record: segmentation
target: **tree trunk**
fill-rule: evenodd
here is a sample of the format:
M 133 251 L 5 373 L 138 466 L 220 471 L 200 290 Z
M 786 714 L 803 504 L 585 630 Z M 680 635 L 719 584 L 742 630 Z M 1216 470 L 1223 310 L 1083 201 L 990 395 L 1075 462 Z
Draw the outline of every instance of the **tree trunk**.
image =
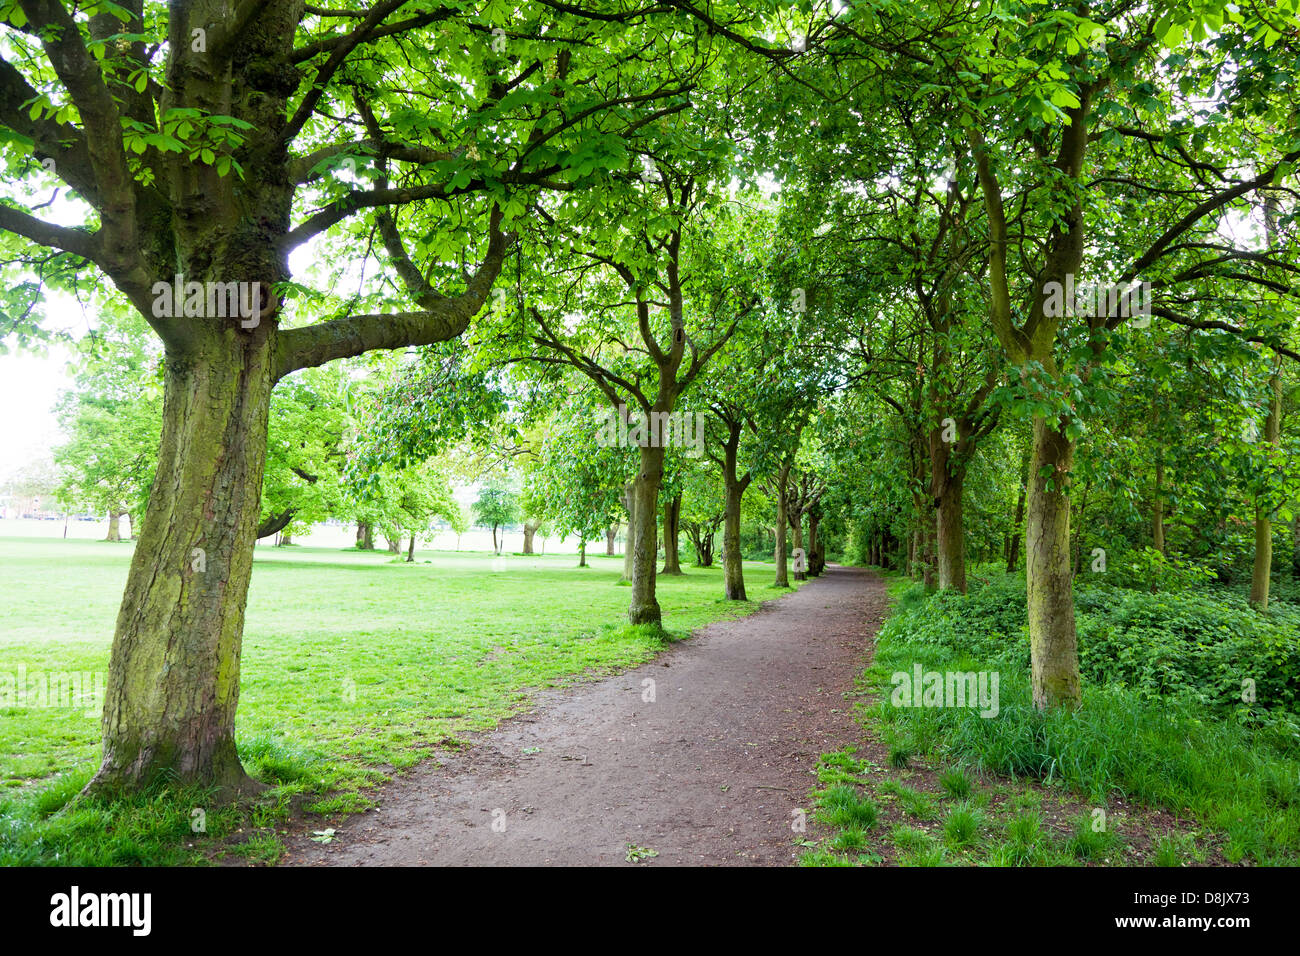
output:
M 287 546 L 292 544 L 291 533 L 287 532 L 281 532 L 277 546 Z
M 796 511 L 788 516 L 792 542 L 792 552 L 803 552 L 801 566 L 802 570 L 796 569 L 792 572 L 795 580 L 807 580 L 808 554 L 804 547 L 802 524 L 802 511 Z
M 680 517 L 681 496 L 679 492 L 672 500 L 665 502 L 663 521 L 663 535 L 665 558 L 665 563 L 662 573 L 673 575 L 681 575 L 679 545 L 680 531 L 679 527 Z
M 607 527 L 605 532 L 606 540 L 606 556 L 615 556 L 616 552 L 615 547 L 617 533 L 620 525 L 616 523 Z
M 401 545 L 399 537 L 389 537 L 385 536 L 387 551 L 392 554 L 401 554 Z
M 579 547 L 579 567 L 588 567 L 586 555 L 586 540 L 581 540 Z
M 410 537 L 406 561 L 408 563 L 413 563 L 414 559 L 414 553 L 416 538 L 413 532 Z
M 537 531 L 540 527 L 540 522 L 534 523 L 526 520 L 523 527 L 524 540 L 523 547 L 523 554 L 530 555 L 534 553 L 534 537 Z
M 937 590 L 937 517 L 933 509 L 927 509 L 923 516 L 923 570 L 922 579 L 926 591 L 931 592 Z
M 373 525 L 368 522 L 358 522 L 356 544 L 357 548 L 363 550 L 374 550 Z
M 661 623 L 661 610 L 655 594 L 658 523 L 658 497 L 663 475 L 664 448 L 647 445 L 640 448 L 640 470 L 633 489 L 635 504 L 630 527 L 635 527 L 634 544 L 632 548 L 632 598 L 628 613 L 630 622 L 635 625 Z
M 1034 423 L 1034 447 L 1027 503 L 1026 548 L 1029 627 L 1031 646 L 1032 691 L 1035 705 L 1040 709 L 1077 706 L 1081 699 L 1081 693 L 1070 558 L 1070 507 L 1068 485 L 1073 455 L 1073 443 L 1064 435 L 1061 423 L 1037 418 Z
M 779 468 L 777 479 L 777 518 L 774 533 L 774 546 L 775 574 L 774 587 L 789 587 L 786 533 L 788 524 L 787 503 L 788 480 L 790 465 L 786 463 Z
M 1268 609 L 1272 563 L 1272 507 L 1270 502 L 1257 500 L 1255 508 L 1255 550 L 1249 603 L 1260 610 Z M 1276 446 L 1280 439 L 1281 407 L 1282 389 L 1280 375 L 1276 370 L 1270 378 L 1271 399 L 1264 432 L 1264 441 L 1271 446 Z
M 120 519 L 122 512 L 110 509 L 107 535 L 105 540 L 111 542 L 117 542 L 121 540 L 120 529 Z
M 274 323 L 264 322 L 248 331 L 230 325 L 206 333 L 183 354 L 167 354 L 162 434 L 156 474 L 116 624 L 106 688 L 102 764 L 86 791 L 105 795 L 138 790 L 160 778 L 217 788 L 220 800 L 259 788 L 242 769 L 234 740 L 243 622 L 259 517 L 270 396 L 273 385 Z
M 964 526 L 964 482 L 966 467 L 963 458 L 955 452 L 952 444 L 942 440 L 941 431 L 935 430 L 931 437 L 931 490 L 934 501 L 936 528 L 938 586 L 940 590 L 953 589 L 963 593 L 967 592 Z
M 746 475 L 743 479 L 738 476 L 738 450 L 742 426 L 740 422 L 733 422 L 728 425 L 729 430 L 728 437 L 723 446 L 724 516 L 722 561 L 724 574 L 724 595 L 726 600 L 746 601 L 747 597 L 744 583 L 741 544 L 741 510 L 743 495 L 752 479 L 752 475 Z
M 1152 529 L 1153 547 L 1162 554 L 1166 554 L 1166 544 L 1164 524 L 1164 512 L 1163 489 L 1164 466 L 1162 461 L 1157 459 L 1153 500 Z

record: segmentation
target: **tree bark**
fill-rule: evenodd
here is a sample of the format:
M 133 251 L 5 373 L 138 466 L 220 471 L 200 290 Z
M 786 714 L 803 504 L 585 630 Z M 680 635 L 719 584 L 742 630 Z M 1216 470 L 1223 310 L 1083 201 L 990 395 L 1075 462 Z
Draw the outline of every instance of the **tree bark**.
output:
M 1257 500 L 1255 508 L 1255 551 L 1249 600 L 1250 604 L 1260 610 L 1268 609 L 1272 564 L 1272 510 L 1270 502 Z M 1264 433 L 1264 441 L 1271 446 L 1276 446 L 1280 439 L 1282 385 L 1279 372 L 1275 370 L 1270 379 L 1271 398 Z
M 111 510 L 109 516 L 107 535 L 105 540 L 111 542 L 118 542 L 121 540 L 120 529 L 120 520 L 122 512 Z
M 680 534 L 680 518 L 681 496 L 679 492 L 672 500 L 665 502 L 663 521 L 663 535 L 665 558 L 665 562 L 662 574 L 681 575 L 679 544 Z
M 942 441 L 942 430 L 936 429 L 931 434 L 931 492 L 934 500 L 936 528 L 938 589 L 954 589 L 964 594 L 967 590 L 964 527 L 964 481 L 966 469 L 964 459 L 951 442 Z
M 260 510 L 270 394 L 273 386 L 274 324 L 267 321 L 247 331 L 231 325 L 209 330 L 183 354 L 167 354 L 162 434 L 157 470 L 117 620 L 106 688 L 102 764 L 86 790 L 107 795 L 138 790 L 161 778 L 217 788 L 222 799 L 258 788 L 240 764 L 234 737 L 243 622 Z
M 523 548 L 523 554 L 530 555 L 534 553 L 534 537 L 541 524 L 540 522 L 525 521 L 523 528 L 524 539 Z
M 411 533 L 406 560 L 407 563 L 413 563 L 414 559 L 414 552 L 416 540 L 414 533 Z
M 788 479 L 791 465 L 783 464 L 778 471 L 777 480 L 777 517 L 774 532 L 774 546 L 775 574 L 774 587 L 789 587 L 787 548 L 786 534 L 788 525 L 787 508 Z
M 586 556 L 586 540 L 581 540 L 579 547 L 579 567 L 589 567 Z
M 401 554 L 401 545 L 399 537 L 391 537 L 385 536 L 387 551 L 392 554 Z
M 1074 450 L 1072 442 L 1063 434 L 1063 423 L 1035 418 L 1032 469 L 1027 497 L 1026 554 L 1033 703 L 1040 709 L 1077 706 L 1081 699 L 1070 556 L 1070 507 L 1068 485 Z
M 615 556 L 616 552 L 615 547 L 617 533 L 620 525 L 616 523 L 607 527 L 605 532 L 606 542 L 606 556 Z
M 357 530 L 356 547 L 361 550 L 374 550 L 373 527 L 369 522 L 362 522 L 358 524 Z
M 794 569 L 792 573 L 795 580 L 807 580 L 808 556 L 807 550 L 804 549 L 802 511 L 795 511 L 788 515 L 789 525 L 791 531 L 792 553 L 802 551 L 803 555 L 802 570 Z
M 634 544 L 632 550 L 632 598 L 628 614 L 630 622 L 635 625 L 646 624 L 660 625 L 662 617 L 655 590 L 658 525 L 658 496 L 663 474 L 664 448 L 647 445 L 640 448 L 640 470 L 633 489 L 635 504 L 630 527 L 635 527 Z
M 1156 465 L 1152 513 L 1152 529 L 1153 547 L 1162 554 L 1166 554 L 1166 544 L 1164 524 L 1164 511 L 1163 488 L 1164 467 L 1162 461 L 1158 458 Z

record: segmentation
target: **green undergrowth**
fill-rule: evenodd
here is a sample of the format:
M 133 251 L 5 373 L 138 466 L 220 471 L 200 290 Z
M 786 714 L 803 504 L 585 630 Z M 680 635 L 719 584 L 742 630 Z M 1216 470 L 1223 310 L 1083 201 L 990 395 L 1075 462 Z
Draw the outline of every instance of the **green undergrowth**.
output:
M 875 775 L 849 774 L 854 785 L 865 787 L 882 774 L 905 774 L 915 757 L 947 769 L 941 796 L 888 791 L 916 819 L 888 835 L 901 863 L 932 865 L 955 862 L 1030 865 L 1093 862 L 1099 859 L 1173 865 L 1199 862 L 1208 842 L 1220 847 L 1225 862 L 1291 866 L 1300 861 L 1300 745 L 1295 712 L 1297 643 L 1296 610 L 1286 605 L 1262 615 L 1229 598 L 1206 590 L 1156 595 L 1105 586 L 1080 589 L 1077 614 L 1085 699 L 1079 710 L 1042 713 L 1032 706 L 1023 580 L 1000 576 L 973 581 L 970 594 L 926 595 L 921 587 L 897 578 L 890 583 L 896 606 L 878 635 L 874 660 L 860 681 L 860 719 L 887 750 L 889 766 Z M 968 773 L 1049 788 L 1095 809 L 1073 823 L 1068 840 L 1051 835 L 1034 808 L 1017 815 L 980 816 L 979 792 L 957 782 Z M 998 673 L 999 697 L 996 717 L 981 717 L 977 707 L 895 707 L 893 674 L 912 674 L 917 663 L 926 671 Z M 1204 837 L 1201 841 L 1182 833 L 1158 834 L 1140 859 L 1128 858 L 1105 838 L 1113 832 L 1094 829 L 1096 808 L 1108 813 L 1116 802 L 1170 812 Z M 821 845 L 807 862 L 814 865 L 836 850 Z M 1253 680 L 1253 701 L 1241 699 L 1244 677 Z M 843 774 L 846 757 L 823 769 Z M 942 821 L 942 833 L 919 822 Z

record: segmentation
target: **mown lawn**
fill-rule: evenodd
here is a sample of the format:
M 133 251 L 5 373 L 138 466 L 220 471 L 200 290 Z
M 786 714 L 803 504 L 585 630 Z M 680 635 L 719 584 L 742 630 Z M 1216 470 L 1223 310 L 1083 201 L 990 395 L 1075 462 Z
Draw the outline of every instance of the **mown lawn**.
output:
M 458 734 L 488 728 L 526 705 L 534 691 L 632 667 L 663 648 L 662 638 L 625 626 L 629 589 L 618 585 L 623 559 L 593 556 L 591 568 L 579 569 L 573 555 L 529 556 L 417 551 L 415 565 L 393 560 L 389 554 L 291 547 L 258 549 L 246 619 L 237 739 L 248 769 L 287 793 L 310 793 L 320 811 L 363 807 L 356 791 L 416 762 L 438 743 L 454 745 Z M 0 538 L 0 677 L 57 672 L 106 672 L 113 628 L 132 545 L 54 539 Z M 99 713 L 89 707 L 0 707 L 0 783 L 12 796 L 0 815 L 28 816 L 34 799 L 47 812 L 80 787 L 95 768 L 99 750 Z M 722 570 L 689 568 L 683 577 L 659 577 L 658 591 L 669 635 L 680 638 L 709 621 L 743 615 L 757 606 L 722 601 Z M 746 565 L 752 594 L 770 599 L 771 564 Z

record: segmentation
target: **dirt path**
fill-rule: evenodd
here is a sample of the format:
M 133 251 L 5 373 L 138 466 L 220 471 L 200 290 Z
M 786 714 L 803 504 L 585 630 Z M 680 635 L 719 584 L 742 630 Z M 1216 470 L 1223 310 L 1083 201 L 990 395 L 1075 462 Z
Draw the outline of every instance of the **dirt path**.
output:
M 792 810 L 805 807 L 819 753 L 862 740 L 845 695 L 862 665 L 865 645 L 882 620 L 888 603 L 882 581 L 861 569 L 828 567 L 822 577 L 746 618 L 712 625 L 653 661 L 618 677 L 543 696 L 534 712 L 506 723 L 465 752 L 421 767 L 379 791 L 379 809 L 345 819 L 331 844 L 319 845 L 299 836 L 289 843 L 289 865 L 530 865 L 535 864 L 624 865 L 628 844 L 658 851 L 648 864 L 790 864 L 795 858 Z M 653 685 L 654 702 L 643 699 Z

